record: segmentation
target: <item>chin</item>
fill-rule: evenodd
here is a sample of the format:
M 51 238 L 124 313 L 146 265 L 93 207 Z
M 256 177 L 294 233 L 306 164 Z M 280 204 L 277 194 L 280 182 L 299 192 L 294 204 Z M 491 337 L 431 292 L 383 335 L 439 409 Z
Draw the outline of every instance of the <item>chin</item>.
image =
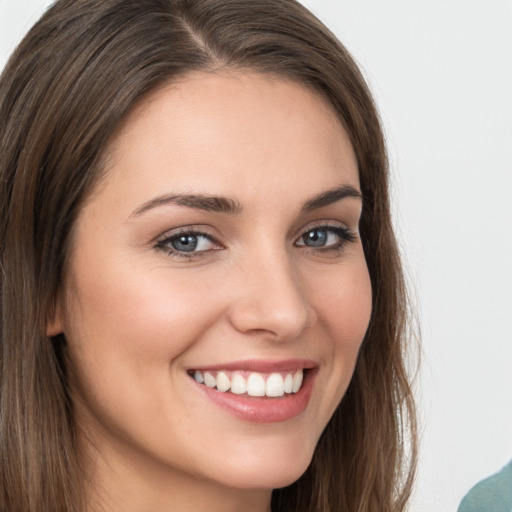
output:
M 250 489 L 274 489 L 289 486 L 301 477 L 310 464 L 314 450 L 303 445 L 286 448 L 262 449 L 253 455 L 246 453 L 233 464 L 230 464 L 231 470 L 226 472 L 224 478 L 226 484 L 232 487 Z
M 282 467 L 276 468 L 262 472 L 249 471 L 242 475 L 239 473 L 231 479 L 226 479 L 225 483 L 231 487 L 248 490 L 267 489 L 271 490 L 286 487 L 292 484 L 300 478 L 306 470 L 310 463 L 303 465 L 299 468 Z

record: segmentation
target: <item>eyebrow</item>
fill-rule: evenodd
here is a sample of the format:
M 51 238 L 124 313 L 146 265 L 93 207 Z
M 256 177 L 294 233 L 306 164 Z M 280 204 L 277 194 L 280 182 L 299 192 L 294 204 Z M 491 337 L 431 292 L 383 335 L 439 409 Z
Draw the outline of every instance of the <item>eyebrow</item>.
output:
M 238 214 L 242 212 L 242 205 L 236 200 L 224 197 L 214 196 L 203 194 L 175 194 L 173 195 L 163 195 L 153 199 L 145 203 L 132 213 L 130 217 L 138 216 L 149 210 L 159 206 L 171 204 L 211 212 L 231 214 Z
M 242 213 L 243 209 L 242 205 L 236 200 L 230 198 L 205 194 L 172 194 L 159 196 L 148 201 L 133 212 L 129 217 L 137 217 L 149 210 L 153 209 L 160 206 L 172 204 L 205 211 L 235 215 Z M 330 205 L 348 197 L 353 197 L 362 199 L 362 194 L 355 188 L 349 185 L 344 185 L 321 193 L 308 200 L 301 208 L 301 213 L 307 213 L 320 208 Z
M 335 203 L 345 198 L 350 197 L 362 199 L 363 197 L 360 191 L 349 185 L 343 185 L 334 189 L 323 192 L 312 198 L 305 203 L 301 210 L 302 213 L 307 213 L 312 211 Z

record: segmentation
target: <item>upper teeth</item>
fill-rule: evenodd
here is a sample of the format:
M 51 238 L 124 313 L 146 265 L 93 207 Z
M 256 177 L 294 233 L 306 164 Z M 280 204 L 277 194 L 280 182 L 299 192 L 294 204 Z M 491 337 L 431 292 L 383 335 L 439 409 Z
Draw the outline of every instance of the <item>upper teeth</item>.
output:
M 282 396 L 286 393 L 297 393 L 301 387 L 303 379 L 303 370 L 299 369 L 293 373 L 291 372 L 266 374 L 255 372 L 248 373 L 239 371 L 235 372 L 217 371 L 219 372 L 208 371 L 204 372 L 196 370 L 194 374 L 194 378 L 198 383 L 202 383 L 211 388 L 216 388 L 218 391 L 225 392 L 229 391 L 235 394 L 242 394 L 246 393 L 251 396 L 257 396 L 278 397 Z

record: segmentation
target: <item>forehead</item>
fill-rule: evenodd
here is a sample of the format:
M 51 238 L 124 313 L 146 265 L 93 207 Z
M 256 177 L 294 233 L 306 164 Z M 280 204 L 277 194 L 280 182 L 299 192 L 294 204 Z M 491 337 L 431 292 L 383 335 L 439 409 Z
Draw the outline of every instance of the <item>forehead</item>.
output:
M 290 182 L 300 178 L 303 187 L 329 188 L 344 181 L 358 187 L 358 176 L 356 159 L 347 134 L 332 107 L 318 94 L 298 83 L 264 75 L 243 73 L 221 74 L 196 73 L 189 75 L 154 92 L 138 104 L 128 116 L 108 146 L 105 159 L 107 173 L 121 188 L 131 181 L 144 179 L 148 193 L 152 193 L 150 182 L 154 184 L 153 188 L 171 186 L 182 192 L 209 189 L 208 192 L 236 195 L 259 186 L 289 188 Z

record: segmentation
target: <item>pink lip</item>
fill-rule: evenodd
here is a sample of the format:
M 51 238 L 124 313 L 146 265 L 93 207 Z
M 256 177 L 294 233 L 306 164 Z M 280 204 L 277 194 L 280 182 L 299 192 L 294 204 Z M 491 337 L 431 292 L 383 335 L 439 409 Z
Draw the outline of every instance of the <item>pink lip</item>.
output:
M 275 361 L 257 360 L 248 360 L 234 361 L 227 363 L 223 363 L 212 365 L 190 368 L 190 370 L 209 371 L 218 371 L 222 370 L 235 371 L 251 371 L 261 373 L 283 372 L 288 371 L 295 371 L 299 369 L 312 369 L 317 367 L 318 363 L 312 360 L 302 359 L 288 359 L 286 360 Z
M 194 368 L 200 371 L 232 370 L 251 371 L 266 373 L 296 370 L 302 368 L 307 370 L 304 375 L 304 380 L 299 392 L 292 394 L 287 394 L 282 397 L 273 398 L 269 397 L 253 397 L 246 395 L 238 395 L 228 392 L 221 392 L 202 384 L 193 381 L 200 391 L 211 401 L 228 412 L 245 421 L 256 423 L 274 423 L 287 421 L 301 414 L 306 408 L 309 402 L 317 373 L 315 369 L 318 365 L 314 361 L 298 359 L 282 361 L 242 361 L 219 365 Z

